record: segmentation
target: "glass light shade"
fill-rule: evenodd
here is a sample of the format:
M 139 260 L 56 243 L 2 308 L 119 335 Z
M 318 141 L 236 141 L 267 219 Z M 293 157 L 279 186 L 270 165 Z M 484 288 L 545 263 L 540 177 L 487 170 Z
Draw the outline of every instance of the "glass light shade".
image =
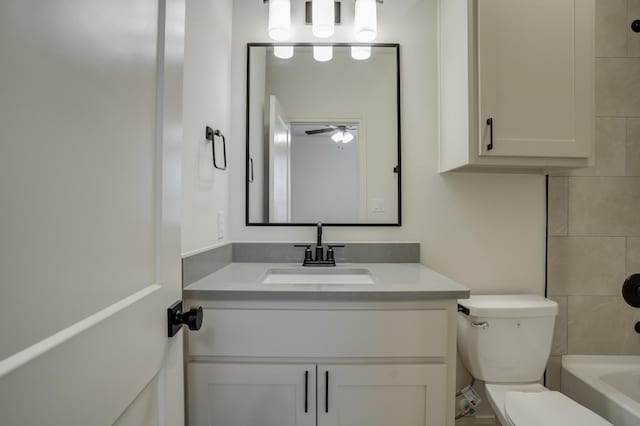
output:
M 312 0 L 312 32 L 315 37 L 322 38 L 326 38 L 333 35 L 335 28 L 335 9 L 334 0 Z
M 345 144 L 351 142 L 354 138 L 354 137 L 351 133 L 347 132 L 345 132 L 343 136 L 342 142 Z
M 360 42 L 371 42 L 377 37 L 377 4 L 376 0 L 356 0 L 355 5 L 355 10 L 354 31 L 356 40 Z
M 274 46 L 274 56 L 281 59 L 289 59 L 293 57 L 294 53 L 294 46 Z
M 313 56 L 316 61 L 321 62 L 325 62 L 330 61 L 333 57 L 333 46 L 313 46 Z
M 343 132 L 340 131 L 336 131 L 331 137 L 332 140 L 337 143 L 341 142 L 343 139 Z
M 371 56 L 371 46 L 351 46 L 351 55 L 354 60 L 365 60 L 370 58 Z
M 283 41 L 288 39 L 290 34 L 291 20 L 291 5 L 290 0 L 269 0 L 268 34 L 271 39 L 278 41 Z

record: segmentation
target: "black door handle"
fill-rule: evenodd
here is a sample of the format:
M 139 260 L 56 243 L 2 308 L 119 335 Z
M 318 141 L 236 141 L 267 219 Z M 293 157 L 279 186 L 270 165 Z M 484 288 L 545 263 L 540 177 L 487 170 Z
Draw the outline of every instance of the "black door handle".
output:
M 182 312 L 182 301 L 177 301 L 167 309 L 168 331 L 168 337 L 174 337 L 181 328 L 183 324 L 186 324 L 190 330 L 198 330 L 201 328 L 203 320 L 203 308 L 199 306 L 193 308 L 186 312 Z
M 308 411 L 308 381 L 309 371 L 305 371 L 305 387 L 304 406 L 304 412 L 307 413 Z
M 494 140 L 493 131 L 493 118 L 488 118 L 486 123 L 489 127 L 490 135 L 490 141 L 488 145 L 487 146 L 487 150 L 489 151 L 493 149 L 493 138 Z
M 325 371 L 325 413 L 329 413 L 329 371 Z

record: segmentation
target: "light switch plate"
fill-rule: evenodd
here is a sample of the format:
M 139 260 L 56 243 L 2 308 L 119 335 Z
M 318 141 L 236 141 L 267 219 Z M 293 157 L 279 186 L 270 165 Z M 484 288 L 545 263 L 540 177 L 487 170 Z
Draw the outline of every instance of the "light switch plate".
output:
M 383 213 L 385 210 L 385 199 L 383 198 L 373 198 L 371 199 L 372 211 L 374 213 Z

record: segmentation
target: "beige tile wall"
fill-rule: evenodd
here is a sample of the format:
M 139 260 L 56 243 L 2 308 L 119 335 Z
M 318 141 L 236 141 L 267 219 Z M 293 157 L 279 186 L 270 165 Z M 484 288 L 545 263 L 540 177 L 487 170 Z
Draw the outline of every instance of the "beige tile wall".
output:
M 634 332 L 634 323 L 640 320 L 640 310 L 627 306 L 621 296 L 621 287 L 625 277 L 640 270 L 640 34 L 631 31 L 630 24 L 635 19 L 640 19 L 640 0 L 596 0 L 596 165 L 549 178 L 549 230 L 548 291 L 551 298 L 559 303 L 560 311 L 557 321 L 551 357 L 547 368 L 547 385 L 557 390 L 560 386 L 561 354 L 640 354 L 640 336 Z

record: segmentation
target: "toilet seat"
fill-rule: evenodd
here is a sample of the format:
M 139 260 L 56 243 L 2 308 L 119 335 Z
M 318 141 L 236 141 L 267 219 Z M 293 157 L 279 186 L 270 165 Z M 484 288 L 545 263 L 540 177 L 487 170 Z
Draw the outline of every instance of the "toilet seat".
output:
M 500 423 L 504 426 L 564 426 L 573 424 L 583 426 L 613 426 L 609 422 L 559 392 L 551 391 L 538 383 L 530 383 L 520 384 L 514 383 L 512 384 L 486 384 L 487 397 Z
M 513 391 L 505 393 L 505 414 L 514 426 L 563 426 L 573 424 L 583 426 L 610 426 L 611 424 L 598 415 L 559 392 L 554 391 L 538 392 L 526 392 Z

